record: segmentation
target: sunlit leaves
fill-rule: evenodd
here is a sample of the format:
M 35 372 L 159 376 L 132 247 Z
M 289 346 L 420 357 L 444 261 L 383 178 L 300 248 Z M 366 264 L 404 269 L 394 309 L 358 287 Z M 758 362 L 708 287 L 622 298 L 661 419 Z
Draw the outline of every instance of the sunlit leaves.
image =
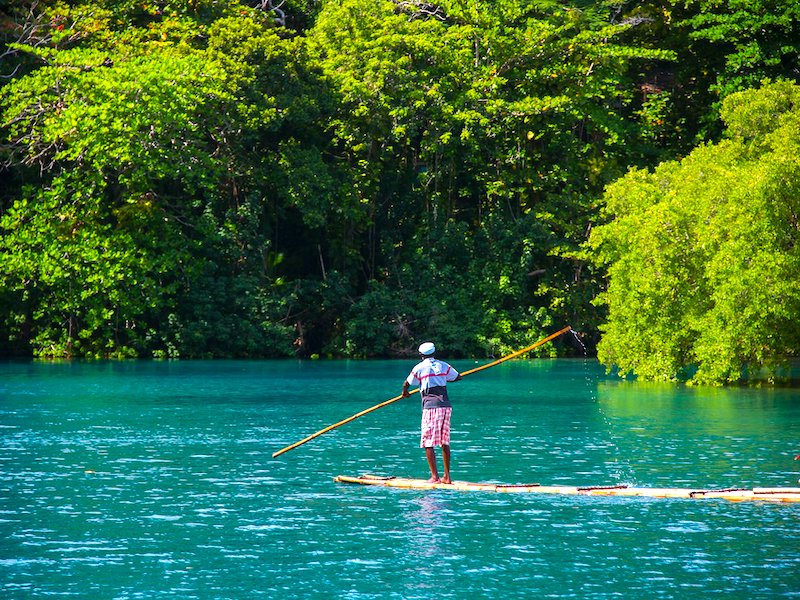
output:
M 122 45 L 104 46 L 98 37 L 78 49 L 28 48 L 48 64 L 2 89 L 4 125 L 11 162 L 39 167 L 42 187 L 29 186 L 2 219 L 0 284 L 10 299 L 11 313 L 3 325 L 13 335 L 27 336 L 34 352 L 51 355 L 203 354 L 212 343 L 231 353 L 286 353 L 274 334 L 284 329 L 269 322 L 270 301 L 259 287 L 264 281 L 262 255 L 269 245 L 260 222 L 261 210 L 247 211 L 270 165 L 269 149 L 253 152 L 259 133 L 279 129 L 281 116 L 291 114 L 294 77 L 270 66 L 292 55 L 292 46 L 246 13 L 202 26 L 215 42 L 189 45 L 170 19 L 182 19 L 180 13 L 148 23 L 148 33 Z M 197 313 L 199 295 L 215 298 L 218 323 L 230 321 L 229 336 L 197 335 L 208 316 Z M 277 100 L 268 93 L 271 87 L 282 97 Z M 274 348 L 257 348 L 270 339 Z M 110 29 L 102 35 L 116 37 Z
M 610 312 L 598 354 L 607 364 L 649 379 L 691 378 L 700 383 L 735 382 L 746 376 L 774 377 L 785 359 L 797 353 L 800 331 L 797 320 L 800 309 L 800 164 L 799 87 L 788 83 L 778 83 L 731 96 L 723 106 L 731 138 L 717 145 L 703 146 L 679 163 L 665 163 L 651 173 L 633 171 L 608 188 L 605 208 L 614 221 L 594 231 L 591 242 L 599 260 L 607 265 L 610 284 L 602 298 Z
M 390 241 L 411 240 L 433 254 L 441 241 L 428 232 L 463 228 L 467 233 L 451 252 L 441 252 L 445 263 L 457 262 L 459 255 L 483 256 L 477 249 L 477 239 L 496 236 L 495 247 L 469 277 L 485 310 L 500 311 L 495 302 L 507 304 L 518 329 L 529 327 L 523 315 L 544 305 L 565 319 L 575 302 L 584 301 L 590 292 L 581 289 L 580 267 L 566 256 L 577 249 L 588 227 L 592 198 L 636 156 L 640 131 L 634 115 L 629 65 L 645 60 L 671 60 L 672 53 L 628 44 L 620 38 L 630 26 L 610 24 L 602 11 L 568 9 L 555 3 L 499 2 L 441 2 L 437 18 L 425 18 L 392 2 L 347 1 L 326 4 L 309 36 L 310 54 L 342 100 L 342 111 L 330 126 L 358 184 L 353 188 L 365 204 L 376 207 L 375 227 Z M 506 264 L 506 251 L 515 257 L 525 252 L 525 263 Z M 386 243 L 393 253 L 376 259 L 392 265 L 396 244 Z M 523 248 L 519 240 L 533 238 L 537 245 Z M 506 313 L 486 322 L 506 322 Z M 545 274 L 537 279 L 527 276 L 532 270 Z M 509 338 L 499 325 L 496 338 Z M 506 285 L 511 272 L 515 285 Z
M 162 306 L 176 286 L 170 272 L 187 259 L 187 255 L 169 244 L 170 226 L 142 218 L 140 210 L 134 225 L 147 225 L 152 237 L 142 237 L 138 227 L 116 227 L 110 213 L 100 205 L 105 185 L 101 178 L 63 176 L 57 179 L 45 190 L 28 189 L 25 197 L 0 219 L 0 285 L 16 297 L 7 317 L 19 327 L 30 327 L 34 333 L 30 342 L 35 353 L 43 355 L 134 356 L 142 351 L 154 311 Z
M 722 96 L 756 85 L 763 77 L 797 76 L 800 53 L 800 27 L 800 4 L 792 0 L 692 0 L 685 5 L 692 11 L 686 23 L 692 27 L 691 38 L 709 41 L 724 57 L 724 70 L 718 74 L 715 89 Z
M 556 323 L 592 329 L 598 316 L 588 301 L 602 284 L 601 271 L 588 268 L 589 249 L 580 245 L 595 224 L 601 190 L 633 165 L 643 167 L 688 152 L 701 115 L 710 115 L 709 83 L 753 82 L 755 74 L 783 69 L 792 55 L 793 8 L 778 2 L 644 2 L 631 7 L 608 2 L 442 0 L 438 3 L 353 0 L 285 3 L 287 25 L 304 23 L 300 31 L 274 27 L 280 16 L 268 6 L 211 0 L 51 0 L 41 2 L 41 36 L 9 39 L 27 69 L 3 82 L 2 101 L 4 178 L 1 185 L 0 332 L 49 354 L 270 355 L 330 353 L 357 356 L 401 353 L 413 348 L 415 336 L 436 334 L 459 354 L 514 348 Z M 797 176 L 796 114 L 784 89 L 773 86 L 754 96 L 733 96 L 723 110 L 731 140 L 652 171 L 635 170 L 607 191 L 606 210 L 614 225 L 595 229 L 595 245 L 611 274 L 608 358 L 623 365 L 636 346 L 625 332 L 637 327 L 652 363 L 628 361 L 638 372 L 671 377 L 702 356 L 723 357 L 752 331 L 775 331 L 773 319 L 796 308 L 771 297 L 791 298 L 793 229 L 774 224 L 797 222 L 792 183 Z M 735 377 L 720 358 L 698 370 L 698 378 Z M 764 334 L 773 348 L 793 348 L 781 335 Z M 747 330 L 731 326 L 739 314 L 761 325 Z M 757 364 L 772 351 L 761 349 L 742 360 Z M 752 289 L 753 281 L 766 281 L 772 296 Z M 695 335 L 705 328 L 725 331 L 714 338 Z M 688 315 L 674 336 L 677 315 Z M 747 222 L 760 233 L 743 236 Z

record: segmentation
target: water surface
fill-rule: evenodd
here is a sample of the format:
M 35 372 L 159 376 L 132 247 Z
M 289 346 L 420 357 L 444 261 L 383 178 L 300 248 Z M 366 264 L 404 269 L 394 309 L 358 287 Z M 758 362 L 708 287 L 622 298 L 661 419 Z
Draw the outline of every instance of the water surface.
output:
M 0 594 L 4 598 L 277 598 L 296 597 L 387 598 L 543 597 L 564 598 L 682 598 L 695 594 L 741 598 L 800 597 L 800 506 L 760 503 L 410 491 L 333 484 L 333 475 L 368 473 L 426 477 L 426 463 L 418 447 L 419 397 L 392 404 L 273 460 L 271 453 L 323 427 L 396 395 L 411 362 L 152 362 L 97 363 L 1 363 L 0 372 Z M 507 483 L 618 484 L 704 488 L 797 485 L 800 447 L 800 401 L 797 390 L 708 389 L 619 382 L 606 377 L 594 360 L 509 362 L 453 384 L 453 476 L 458 479 Z M 476 366 L 470 361 L 452 361 L 461 371 Z

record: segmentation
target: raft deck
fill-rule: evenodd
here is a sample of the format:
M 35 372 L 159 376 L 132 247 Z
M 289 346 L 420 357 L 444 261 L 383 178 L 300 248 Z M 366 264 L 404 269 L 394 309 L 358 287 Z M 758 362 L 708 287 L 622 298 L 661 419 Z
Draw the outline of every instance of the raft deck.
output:
M 794 487 L 781 488 L 725 489 L 646 488 L 623 485 L 578 487 L 574 486 L 558 486 L 534 484 L 512 484 L 476 483 L 455 481 L 451 484 L 431 483 L 425 480 L 365 474 L 357 477 L 341 475 L 335 477 L 334 481 L 340 483 L 379 486 L 405 489 L 428 490 L 446 490 L 463 491 L 572 495 L 700 499 L 717 498 L 734 501 L 800 502 L 800 488 Z

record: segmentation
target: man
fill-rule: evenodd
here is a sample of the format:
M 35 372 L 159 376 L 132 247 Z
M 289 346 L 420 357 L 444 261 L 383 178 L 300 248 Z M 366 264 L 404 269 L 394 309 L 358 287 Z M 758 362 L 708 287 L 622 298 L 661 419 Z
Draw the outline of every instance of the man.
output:
M 425 342 L 418 347 L 421 360 L 413 369 L 402 386 L 402 397 L 410 396 L 409 389 L 410 385 L 419 385 L 422 400 L 421 447 L 425 449 L 427 461 L 432 475 L 428 482 L 452 483 L 450 476 L 450 424 L 452 409 L 447 392 L 447 382 L 460 381 L 461 375 L 447 363 L 436 359 L 434 355 L 436 350 L 433 342 Z M 444 474 L 442 479 L 438 474 L 435 450 L 435 445 L 440 445 L 442 449 Z

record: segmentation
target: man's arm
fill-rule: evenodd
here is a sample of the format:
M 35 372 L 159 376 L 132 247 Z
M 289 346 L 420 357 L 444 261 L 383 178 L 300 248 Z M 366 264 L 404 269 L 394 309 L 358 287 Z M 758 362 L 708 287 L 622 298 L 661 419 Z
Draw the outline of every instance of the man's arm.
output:
M 458 381 L 462 379 L 462 375 L 455 370 L 452 366 L 450 366 L 450 370 L 448 370 L 448 374 L 446 378 L 448 382 L 453 382 Z M 456 377 L 452 379 L 450 379 L 451 374 L 450 371 L 451 370 L 456 373 Z
M 410 385 L 408 381 L 404 381 L 402 388 L 402 392 L 401 395 L 403 398 L 408 397 L 410 396 L 409 389 Z

